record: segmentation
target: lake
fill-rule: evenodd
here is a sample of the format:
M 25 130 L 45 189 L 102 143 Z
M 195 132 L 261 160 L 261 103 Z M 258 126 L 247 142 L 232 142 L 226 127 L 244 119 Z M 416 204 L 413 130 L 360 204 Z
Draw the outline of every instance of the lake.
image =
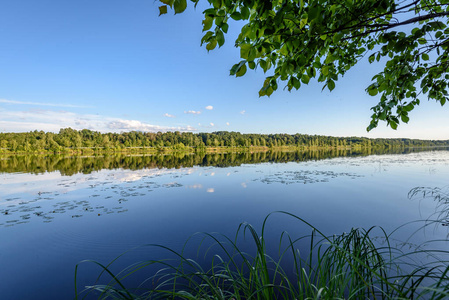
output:
M 14 156 L 0 157 L 1 188 L 0 193 L 0 253 L 1 277 L 0 294 L 2 299 L 72 299 L 74 295 L 74 275 L 75 265 L 86 258 L 107 264 L 123 252 L 148 243 L 161 244 L 180 251 L 187 239 L 197 232 L 217 232 L 233 237 L 240 223 L 249 222 L 259 229 L 265 217 L 273 211 L 287 211 L 304 219 L 327 234 L 338 234 L 356 227 L 382 226 L 388 232 L 408 222 L 434 217 L 438 203 L 430 199 L 408 198 L 409 191 L 416 187 L 447 187 L 449 175 L 449 151 L 445 149 L 420 151 L 399 149 L 390 151 L 372 152 L 329 151 L 210 154 L 195 155 L 177 154 L 162 156 L 110 156 L 74 157 Z M 311 228 L 282 214 L 275 214 L 268 219 L 267 230 L 274 240 L 268 246 L 276 250 L 280 233 L 284 230 L 295 236 L 310 234 Z M 113 270 L 117 272 L 136 261 L 163 258 L 162 250 L 152 247 L 140 247 L 130 252 L 114 264 Z M 80 267 L 79 287 L 92 285 L 101 270 L 92 263 L 83 263 Z M 434 226 L 422 234 L 415 234 L 416 242 L 447 237 L 447 226 Z M 401 229 L 396 234 L 397 241 L 406 240 L 417 227 L 412 225 Z M 195 253 L 200 238 L 193 236 L 188 254 Z

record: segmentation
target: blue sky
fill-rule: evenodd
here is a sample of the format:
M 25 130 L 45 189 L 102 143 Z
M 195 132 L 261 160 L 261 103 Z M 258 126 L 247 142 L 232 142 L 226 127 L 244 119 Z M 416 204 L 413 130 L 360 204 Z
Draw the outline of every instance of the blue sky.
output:
M 4 0 L 0 4 L 0 132 L 19 132 L 35 130 L 56 131 L 63 127 L 84 128 L 105 132 L 117 132 L 134 130 L 151 131 L 178 130 L 182 131 L 207 132 L 223 130 L 247 133 L 298 133 L 342 136 L 401 137 L 431 139 L 449 139 L 448 108 L 423 99 L 421 106 L 411 112 L 409 124 L 401 124 L 395 132 L 381 122 L 378 128 L 368 133 L 364 130 L 370 122 L 371 108 L 379 99 L 370 96 L 364 91 L 372 76 L 381 69 L 380 65 L 370 65 L 364 60 L 338 82 L 334 91 L 321 91 L 321 85 L 313 82 L 297 91 L 282 91 L 282 87 L 270 97 L 258 98 L 258 92 L 264 80 L 263 71 L 250 71 L 242 78 L 229 77 L 229 68 L 239 60 L 238 50 L 233 45 L 241 23 L 232 23 L 224 46 L 208 53 L 204 47 L 200 47 L 202 14 L 204 2 L 195 10 L 191 4 L 185 13 L 174 16 L 172 12 L 158 18 L 158 2 L 146 0 L 91 0 L 65 1 L 43 0 Z

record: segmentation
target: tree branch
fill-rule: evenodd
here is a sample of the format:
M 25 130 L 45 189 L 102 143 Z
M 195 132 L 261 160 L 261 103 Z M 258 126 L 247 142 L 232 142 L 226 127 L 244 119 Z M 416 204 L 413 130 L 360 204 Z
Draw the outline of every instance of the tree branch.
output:
M 373 27 L 376 29 L 369 30 L 365 32 L 341 39 L 343 40 L 347 40 L 352 39 L 356 37 L 365 36 L 370 34 L 373 33 L 390 29 L 396 27 L 413 23 L 429 19 L 437 18 L 438 17 L 449 16 L 449 12 L 444 12 L 442 13 L 430 14 L 413 18 L 402 22 L 396 23 L 385 24 L 369 25 L 365 25 L 365 27 Z M 349 29 L 351 28 L 346 28 Z M 332 33 L 334 32 L 329 32 Z

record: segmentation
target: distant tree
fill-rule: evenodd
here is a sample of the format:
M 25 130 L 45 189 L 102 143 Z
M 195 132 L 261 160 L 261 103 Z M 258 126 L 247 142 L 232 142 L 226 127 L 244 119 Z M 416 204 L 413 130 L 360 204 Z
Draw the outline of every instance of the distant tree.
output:
M 245 21 L 235 42 L 236 47 L 240 48 L 241 61 L 232 66 L 230 73 L 237 77 L 243 76 L 248 68 L 253 69 L 259 67 L 265 72 L 269 72 L 259 92 L 259 96 L 269 96 L 277 89 L 280 81 L 285 82 L 288 90 L 299 89 L 302 84 L 308 84 L 311 78 L 315 78 L 331 91 L 335 88 L 335 82 L 362 59 L 367 58 L 369 63 L 378 62 L 386 63 L 384 69 L 373 77 L 373 82 L 365 89 L 370 96 L 380 95 L 379 103 L 372 108 L 373 112 L 367 131 L 377 127 L 379 120 L 386 121 L 391 128 L 396 129 L 401 121 L 405 123 L 409 121 L 408 113 L 426 96 L 444 105 L 448 99 L 449 62 L 448 58 L 449 38 L 448 18 L 449 14 L 449 2 L 445 0 L 316 0 L 207 0 L 212 7 L 204 11 L 203 29 L 205 33 L 201 41 L 208 51 L 223 46 L 231 19 Z M 163 4 L 160 8 L 160 14 L 167 14 L 167 4 L 174 9 L 175 14 L 183 12 L 187 5 L 187 0 L 158 0 Z M 190 0 L 196 5 L 199 0 Z
M 110 140 L 108 135 L 104 135 L 103 138 L 101 146 L 105 148 L 105 149 L 109 149 L 111 145 Z

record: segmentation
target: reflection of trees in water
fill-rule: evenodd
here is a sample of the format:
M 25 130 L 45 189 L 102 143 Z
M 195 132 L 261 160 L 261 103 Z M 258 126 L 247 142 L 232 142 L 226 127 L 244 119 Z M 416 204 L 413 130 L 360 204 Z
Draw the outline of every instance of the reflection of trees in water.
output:
M 429 151 L 429 148 L 411 148 L 377 149 L 369 148 L 358 150 L 342 150 L 338 149 L 326 150 L 325 149 L 304 151 L 278 151 L 256 152 L 195 154 L 181 153 L 175 153 L 164 155 L 126 155 L 70 156 L 57 155 L 51 156 L 27 155 L 17 155 L 0 157 L 0 171 L 8 173 L 17 172 L 40 173 L 58 171 L 63 175 L 72 175 L 78 173 L 88 174 L 94 171 L 105 169 L 117 169 L 119 168 L 132 170 L 158 168 L 179 168 L 197 166 L 208 166 L 221 167 L 238 166 L 242 164 L 253 164 L 270 162 L 275 163 L 297 162 L 313 160 L 319 160 L 338 157 L 344 157 L 365 156 L 375 154 L 405 154 L 415 152 Z M 437 150 L 447 150 L 447 148 L 440 148 Z

